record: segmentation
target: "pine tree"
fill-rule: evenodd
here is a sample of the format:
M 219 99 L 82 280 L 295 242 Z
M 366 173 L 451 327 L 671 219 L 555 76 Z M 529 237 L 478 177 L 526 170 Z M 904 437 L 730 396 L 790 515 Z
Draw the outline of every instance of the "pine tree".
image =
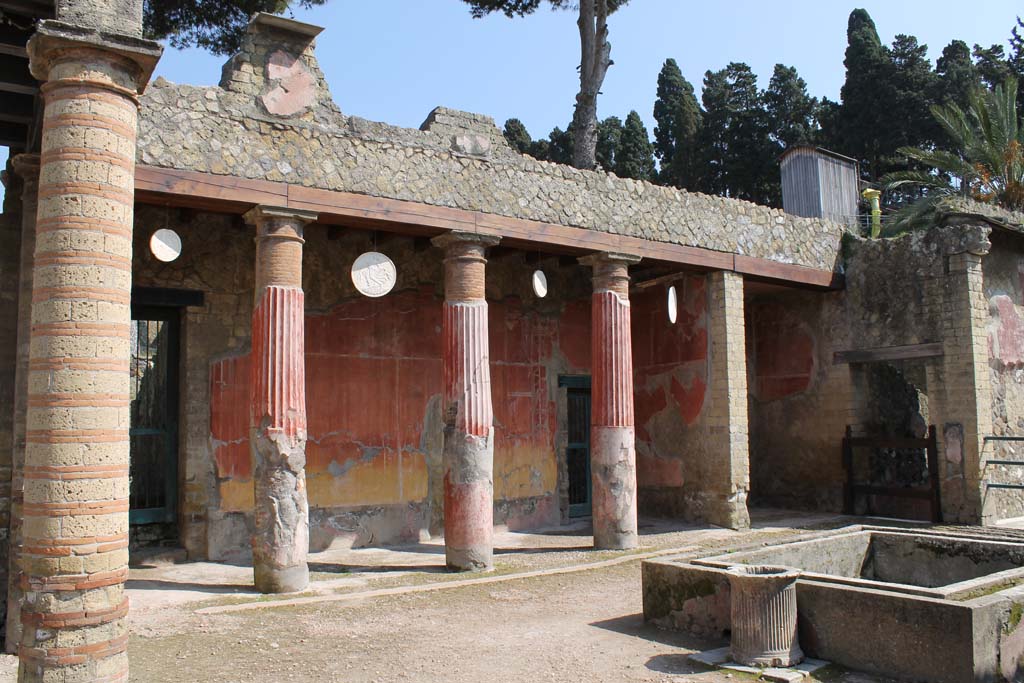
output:
M 655 174 L 654 150 L 649 138 L 648 133 L 638 113 L 634 110 L 629 113 L 623 126 L 621 136 L 615 157 L 615 172 L 617 176 L 641 180 L 651 180 Z
M 570 130 L 574 139 L 571 148 L 570 160 L 573 166 L 583 169 L 592 169 L 596 167 L 597 121 L 597 99 L 608 68 L 612 65 L 607 19 L 610 15 L 630 0 L 547 0 L 552 9 L 563 9 L 576 11 L 578 15 L 577 23 L 581 50 L 581 61 L 579 67 L 580 88 L 577 94 L 573 120 Z M 479 18 L 494 12 L 500 12 L 509 17 L 525 16 L 533 13 L 543 4 L 543 0 L 463 0 L 470 8 L 472 16 Z
M 654 106 L 654 117 L 657 122 L 654 132 L 655 140 L 654 149 L 661 166 L 659 182 L 681 188 L 695 188 L 697 183 L 698 165 L 698 137 L 702 114 L 692 86 L 683 76 L 675 60 L 667 58 L 658 77 L 657 97 Z
M 506 121 L 504 126 L 503 135 L 513 149 L 523 154 L 529 154 L 533 141 L 524 124 L 518 118 L 511 118 Z

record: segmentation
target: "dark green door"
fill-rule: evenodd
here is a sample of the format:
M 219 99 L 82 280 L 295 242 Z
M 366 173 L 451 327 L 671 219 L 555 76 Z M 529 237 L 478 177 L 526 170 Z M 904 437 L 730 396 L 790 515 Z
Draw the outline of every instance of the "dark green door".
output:
M 591 400 L 590 387 L 569 387 L 568 392 L 568 445 L 567 449 L 569 510 L 569 517 L 582 517 L 591 515 L 591 497 L 590 436 Z
M 180 337 L 180 309 L 173 307 L 147 307 L 133 306 L 131 335 L 130 438 L 130 523 L 145 524 L 174 521 L 177 495 L 178 379 Z

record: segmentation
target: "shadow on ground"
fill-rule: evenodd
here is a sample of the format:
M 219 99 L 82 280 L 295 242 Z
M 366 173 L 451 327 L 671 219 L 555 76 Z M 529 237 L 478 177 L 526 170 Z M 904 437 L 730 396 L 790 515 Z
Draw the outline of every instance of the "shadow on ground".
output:
M 126 588 L 130 590 L 184 590 L 215 594 L 248 593 L 252 593 L 254 589 L 251 584 L 215 584 L 188 582 L 182 582 L 152 579 L 129 579 L 126 583 Z

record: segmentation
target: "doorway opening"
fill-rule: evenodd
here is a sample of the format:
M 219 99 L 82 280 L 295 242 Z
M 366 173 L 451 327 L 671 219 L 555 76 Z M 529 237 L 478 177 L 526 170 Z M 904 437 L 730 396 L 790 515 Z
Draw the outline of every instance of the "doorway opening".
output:
M 559 378 L 560 385 L 567 388 L 568 443 L 566 452 L 568 480 L 569 518 L 589 517 L 592 512 L 592 492 L 590 450 L 591 412 L 591 392 L 589 376 L 567 376 Z
M 180 309 L 176 307 L 133 305 L 130 335 L 130 470 L 129 519 L 132 529 L 133 546 L 177 539 L 176 517 L 178 492 L 178 425 L 179 407 Z

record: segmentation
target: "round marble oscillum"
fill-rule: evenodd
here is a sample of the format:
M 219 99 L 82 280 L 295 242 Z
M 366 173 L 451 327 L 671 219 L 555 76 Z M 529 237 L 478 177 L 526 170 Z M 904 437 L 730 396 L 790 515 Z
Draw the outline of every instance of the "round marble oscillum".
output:
M 351 277 L 354 285 L 359 292 L 368 297 L 381 297 L 390 292 L 396 283 L 397 275 L 396 267 L 389 257 L 379 252 L 364 252 L 354 261 L 351 271 Z
M 532 285 L 535 295 L 539 298 L 544 298 L 548 292 L 548 286 L 547 279 L 543 271 L 539 270 L 535 270 L 532 276 Z
M 182 249 L 182 242 L 180 237 L 175 231 L 168 229 L 159 229 L 152 234 L 150 241 L 150 249 L 153 255 L 159 260 L 165 262 L 171 262 L 175 260 L 180 256 Z

